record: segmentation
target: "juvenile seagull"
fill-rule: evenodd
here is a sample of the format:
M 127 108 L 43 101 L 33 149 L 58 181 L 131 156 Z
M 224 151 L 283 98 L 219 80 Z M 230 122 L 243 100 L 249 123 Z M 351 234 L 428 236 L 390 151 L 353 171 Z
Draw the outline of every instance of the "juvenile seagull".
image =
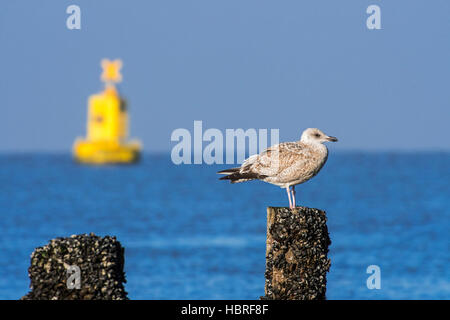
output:
M 289 207 L 292 209 L 296 207 L 295 192 L 295 185 L 305 182 L 315 176 L 321 169 L 327 160 L 328 154 L 328 150 L 323 143 L 327 141 L 335 142 L 339 139 L 327 135 L 317 128 L 308 128 L 302 133 L 300 141 L 282 143 L 268 148 L 260 154 L 253 155 L 244 161 L 241 167 L 229 169 L 217 172 L 220 174 L 226 174 L 219 180 L 230 180 L 231 183 L 237 183 L 256 179 L 273 184 L 286 189 L 289 200 Z

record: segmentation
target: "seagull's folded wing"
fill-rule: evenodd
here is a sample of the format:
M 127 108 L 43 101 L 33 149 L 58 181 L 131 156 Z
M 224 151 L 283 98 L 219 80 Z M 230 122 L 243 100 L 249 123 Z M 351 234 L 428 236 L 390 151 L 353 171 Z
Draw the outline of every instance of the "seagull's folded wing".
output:
M 271 177 L 282 176 L 286 171 L 301 164 L 306 158 L 305 151 L 301 144 L 292 142 L 283 143 L 270 147 L 260 154 L 251 157 L 244 162 L 241 170 L 253 172 L 259 175 Z

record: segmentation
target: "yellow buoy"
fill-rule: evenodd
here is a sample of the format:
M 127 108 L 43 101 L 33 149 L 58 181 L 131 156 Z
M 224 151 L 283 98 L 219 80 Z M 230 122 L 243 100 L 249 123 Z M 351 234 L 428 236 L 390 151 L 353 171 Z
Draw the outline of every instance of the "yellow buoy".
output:
M 134 163 L 140 158 L 141 145 L 139 141 L 127 141 L 128 135 L 128 114 L 126 102 L 119 94 L 116 89 L 114 84 L 120 82 L 122 77 L 119 71 L 123 63 L 119 60 L 111 61 L 103 59 L 101 63 L 103 70 L 101 78 L 105 85 L 104 91 L 89 97 L 88 106 L 87 134 L 86 138 L 77 138 L 73 146 L 73 153 L 76 160 L 81 163 L 94 164 L 107 164 Z

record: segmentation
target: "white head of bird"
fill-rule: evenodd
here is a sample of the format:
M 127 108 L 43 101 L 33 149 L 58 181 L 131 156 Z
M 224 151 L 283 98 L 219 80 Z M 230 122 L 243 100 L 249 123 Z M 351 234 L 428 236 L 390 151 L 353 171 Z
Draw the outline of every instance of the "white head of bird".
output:
M 314 144 L 312 145 L 321 144 L 328 141 L 335 142 L 339 140 L 335 137 L 327 135 L 320 130 L 316 128 L 309 128 L 305 130 L 304 130 L 301 136 L 301 140 L 300 141 L 306 144 Z

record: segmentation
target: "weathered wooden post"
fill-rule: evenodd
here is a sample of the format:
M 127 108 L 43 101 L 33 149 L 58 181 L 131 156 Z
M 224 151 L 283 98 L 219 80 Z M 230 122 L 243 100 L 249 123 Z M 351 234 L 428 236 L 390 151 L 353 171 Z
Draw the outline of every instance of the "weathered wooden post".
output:
M 304 207 L 298 207 L 292 210 L 284 207 L 267 207 L 267 231 L 265 285 L 265 296 L 261 299 L 292 300 L 308 300 L 325 299 L 326 289 L 326 274 L 330 267 L 330 261 L 327 257 L 328 247 L 331 243 L 326 223 L 326 214 L 322 210 Z
M 50 241 L 47 245 L 35 249 L 31 256 L 31 264 L 28 270 L 31 281 L 30 285 L 31 291 L 22 298 L 23 300 L 127 300 L 127 293 L 124 288 L 125 276 L 124 269 L 124 249 L 116 238 L 108 236 L 100 237 L 93 234 L 76 235 L 66 238 L 57 238 Z

